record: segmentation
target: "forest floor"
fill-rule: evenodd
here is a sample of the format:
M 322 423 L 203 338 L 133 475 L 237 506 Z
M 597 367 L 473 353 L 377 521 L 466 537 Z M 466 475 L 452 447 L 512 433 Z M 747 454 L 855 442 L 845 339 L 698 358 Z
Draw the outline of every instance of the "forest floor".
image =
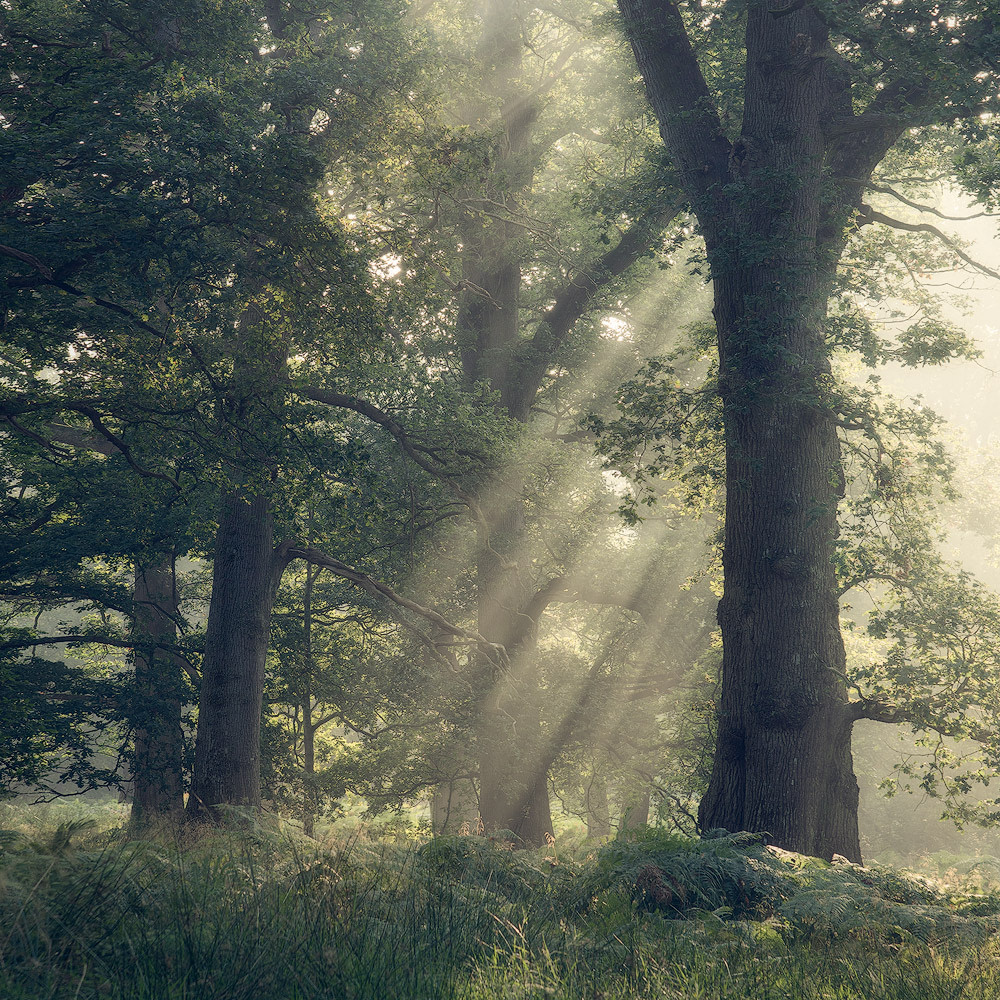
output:
M 636 997 L 719 1000 L 944 1000 L 1000 998 L 1000 860 L 971 858 L 935 879 L 889 868 L 825 863 L 765 847 L 751 834 L 696 841 L 654 830 L 592 848 L 515 851 L 489 838 L 451 837 L 416 843 L 357 834 L 315 842 L 279 822 L 245 822 L 237 829 L 129 840 L 123 835 L 123 809 L 111 803 L 68 820 L 63 812 L 0 803 L 0 996 L 7 1000 L 116 998 L 122 1000 L 431 1000 L 613 1000 Z

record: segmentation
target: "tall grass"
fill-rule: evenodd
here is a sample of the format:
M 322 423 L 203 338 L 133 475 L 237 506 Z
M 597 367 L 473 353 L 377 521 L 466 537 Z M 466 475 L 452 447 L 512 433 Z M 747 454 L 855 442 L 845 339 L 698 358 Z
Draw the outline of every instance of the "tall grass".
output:
M 936 891 L 895 875 L 779 858 L 755 843 L 686 841 L 660 837 L 613 845 L 595 856 L 557 861 L 550 853 L 513 852 L 479 838 L 449 838 L 416 849 L 361 839 L 322 848 L 288 832 L 253 827 L 183 840 L 126 841 L 112 833 L 85 830 L 65 828 L 34 836 L 18 831 L 0 834 L 0 997 L 11 1000 L 114 998 L 133 1000 L 397 1000 L 476 1000 L 544 998 L 611 1000 L 637 997 L 760 1000 L 1000 1000 L 1000 963 L 991 936 L 997 901 L 981 897 L 971 918 Z M 868 925 L 857 914 L 867 908 L 877 915 Z

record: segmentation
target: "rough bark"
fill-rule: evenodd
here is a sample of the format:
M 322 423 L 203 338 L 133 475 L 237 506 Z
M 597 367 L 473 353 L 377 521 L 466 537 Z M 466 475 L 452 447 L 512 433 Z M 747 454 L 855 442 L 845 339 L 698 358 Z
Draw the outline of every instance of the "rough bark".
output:
M 723 666 L 716 755 L 711 780 L 699 814 L 702 827 L 767 831 L 778 844 L 813 855 L 860 857 L 857 824 L 858 787 L 853 773 L 850 748 L 851 730 L 844 679 L 846 669 L 832 556 L 842 478 L 836 425 L 823 407 L 820 378 L 828 375 L 818 309 L 826 297 L 792 261 L 788 267 L 747 268 L 715 277 L 716 315 L 722 347 L 726 405 L 727 505 L 723 562 L 725 589 L 718 613 L 723 636 Z M 776 285 L 797 289 L 793 297 L 774 292 Z
M 212 813 L 218 805 L 260 806 L 260 734 L 265 662 L 269 636 L 269 623 L 277 586 L 287 557 L 273 545 L 273 513 L 267 496 L 245 497 L 238 491 L 225 497 L 216 538 L 212 593 L 207 627 L 193 777 L 188 804 L 188 814 L 197 818 Z
M 130 822 L 134 828 L 156 821 L 176 819 L 183 813 L 183 753 L 182 716 L 185 668 L 179 656 L 161 647 L 176 645 L 179 614 L 174 553 L 163 552 L 156 556 L 148 556 L 135 563 L 133 585 L 132 640 L 135 675 L 134 686 L 136 702 L 133 712 L 132 804 Z M 122 455 L 132 464 L 124 438 L 113 435 L 98 421 L 101 432 L 53 421 L 45 429 L 51 440 L 107 456 Z
M 132 633 L 135 644 L 134 660 L 136 693 L 131 820 L 132 826 L 141 826 L 153 821 L 176 819 L 183 813 L 182 758 L 183 744 L 181 722 L 183 681 L 183 670 L 176 654 L 165 652 L 158 644 L 176 644 L 178 608 L 173 555 L 165 555 L 156 560 L 147 560 L 135 566 L 133 594 L 134 604 Z
M 731 173 L 740 188 L 711 246 L 726 442 L 727 480 L 723 567 L 726 590 L 718 608 L 724 648 L 716 759 L 699 815 L 701 826 L 766 831 L 777 844 L 817 856 L 843 855 L 860 861 L 857 819 L 858 791 L 851 756 L 851 731 L 833 555 L 843 475 L 837 430 L 828 395 L 831 375 L 823 327 L 835 256 L 818 237 L 825 211 L 823 119 L 843 87 L 813 57 L 829 48 L 824 26 L 810 10 L 779 19 L 758 8 L 749 15 L 747 33 L 746 107 L 741 139 L 734 149 Z
M 843 478 L 835 420 L 829 396 L 830 368 L 823 330 L 826 307 L 859 177 L 864 181 L 892 143 L 892 132 L 870 130 L 852 153 L 843 141 L 824 132 L 829 122 L 851 116 L 849 78 L 829 42 L 824 22 L 809 5 L 792 6 L 778 18 L 767 4 L 754 3 L 747 15 L 744 119 L 740 139 L 730 145 L 723 132 L 676 5 L 665 0 L 620 0 L 619 6 L 665 140 L 676 161 L 703 227 L 713 277 L 727 460 L 726 520 L 723 557 L 725 590 L 718 612 L 724 647 L 718 737 L 713 772 L 698 818 L 703 828 L 764 831 L 780 846 L 824 857 L 837 853 L 860 860 L 857 820 L 858 791 L 850 750 L 852 720 L 844 683 L 845 660 L 832 558 Z M 850 173 L 854 189 L 839 181 Z

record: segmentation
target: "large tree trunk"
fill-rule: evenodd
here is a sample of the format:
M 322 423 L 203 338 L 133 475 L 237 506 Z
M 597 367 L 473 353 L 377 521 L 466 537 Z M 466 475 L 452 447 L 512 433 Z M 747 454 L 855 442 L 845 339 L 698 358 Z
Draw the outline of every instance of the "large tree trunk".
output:
M 498 684 L 493 692 L 487 720 L 480 738 L 482 750 L 480 762 L 480 814 L 485 832 L 490 835 L 505 830 L 513 833 L 519 846 L 543 846 L 552 834 L 551 810 L 548 789 L 548 771 L 540 773 L 533 762 L 541 741 L 541 729 L 538 711 L 531 707 L 516 709 L 513 699 L 502 702 L 504 685 Z M 525 774 L 530 783 L 525 785 Z
M 643 255 L 679 209 L 678 205 L 638 217 L 616 245 L 569 280 L 527 337 L 522 329 L 521 292 L 525 269 L 534 266 L 519 218 L 552 135 L 539 134 L 538 122 L 544 101 L 534 81 L 523 77 L 524 24 L 518 0 L 485 0 L 477 57 L 481 91 L 466 110 L 468 124 L 475 126 L 495 115 L 498 125 L 488 173 L 481 190 L 470 190 L 464 202 L 470 208 L 462 226 L 462 265 L 465 290 L 459 300 L 456 326 L 466 384 L 471 389 L 485 381 L 497 395 L 497 409 L 515 422 L 528 425 L 535 398 L 561 347 L 595 295 Z M 501 677 L 486 703 L 479 741 L 482 818 L 488 829 L 511 829 L 527 842 L 541 844 L 551 829 L 546 773 L 553 757 L 553 738 L 544 736 L 539 709 L 539 686 L 533 661 L 535 621 L 530 624 L 531 637 L 523 642 L 524 623 L 517 611 L 530 596 L 524 502 L 507 483 L 489 485 L 505 496 L 509 511 L 491 494 L 478 497 L 487 517 L 478 566 L 481 634 L 508 647 L 511 640 L 518 646 L 510 677 Z M 522 562 L 520 577 L 505 562 Z
M 182 761 L 183 744 L 181 720 L 184 679 L 177 655 L 159 648 L 160 643 L 175 644 L 178 608 L 173 555 L 165 555 L 135 566 L 133 594 L 134 606 L 132 629 L 135 646 L 134 658 L 136 695 L 131 820 L 133 826 L 142 826 L 152 821 L 178 818 L 183 811 Z
M 702 828 L 766 831 L 777 845 L 822 857 L 837 853 L 860 860 L 857 820 L 858 790 L 851 759 L 851 723 L 844 680 L 846 670 L 833 561 L 842 473 L 836 425 L 822 398 L 821 379 L 829 373 L 817 315 L 826 297 L 805 274 L 771 267 L 716 277 L 716 314 L 723 351 L 727 475 L 723 597 L 718 612 L 723 639 L 722 683 L 715 763 L 699 816 Z M 767 346 L 752 343 L 763 330 L 770 334 Z M 780 286 L 797 289 L 793 296 L 774 294 Z M 738 386 L 725 380 L 748 377 L 751 381 Z
M 238 491 L 226 496 L 216 538 L 212 592 L 207 629 L 193 775 L 187 813 L 198 818 L 218 805 L 238 805 L 256 809 L 260 804 L 260 737 L 265 661 L 269 638 L 269 623 L 277 586 L 284 563 L 273 547 L 273 515 L 269 499 L 262 495 L 245 498 Z
M 718 610 L 724 650 L 716 759 L 699 817 L 702 827 L 766 831 L 779 846 L 826 858 L 835 852 L 860 861 L 857 821 L 858 787 L 853 772 L 843 646 L 833 559 L 843 475 L 823 325 L 841 234 L 825 243 L 818 235 L 824 214 L 822 115 L 828 106 L 830 82 L 811 56 L 826 45 L 825 29 L 812 13 L 778 18 L 759 8 L 749 15 L 745 119 L 731 168 L 736 191 L 726 221 L 711 220 L 707 241 L 713 275 L 727 459 L 723 597 Z
M 724 388 L 727 470 L 724 564 L 725 592 L 718 609 L 723 641 L 722 684 L 716 754 L 711 780 L 699 812 L 702 828 L 767 831 L 777 845 L 823 857 L 838 853 L 857 861 L 860 857 L 857 821 L 858 787 L 853 772 L 850 746 L 852 721 L 847 708 L 845 662 L 832 557 L 842 476 L 836 424 L 822 402 L 817 377 L 829 373 L 816 314 L 823 293 L 811 304 L 801 301 L 811 290 L 805 276 L 770 269 L 716 278 L 716 316 L 726 353 L 725 370 L 736 372 L 732 349 L 739 344 L 739 371 L 755 370 L 758 376 L 750 386 Z M 780 350 L 748 361 L 746 344 L 763 328 L 771 328 Z M 774 286 L 794 281 L 798 291 L 792 300 L 773 294 Z
M 791 4 L 780 11 L 762 0 L 747 7 L 743 128 L 739 139 L 730 143 L 677 4 L 671 0 L 617 0 L 661 130 L 703 228 L 713 279 L 727 458 L 724 593 L 719 610 L 724 649 L 718 737 L 713 772 L 698 815 L 701 826 L 766 831 L 782 847 L 828 857 L 836 852 L 858 861 L 857 783 L 853 773 L 837 592 L 832 563 L 842 476 L 823 320 L 849 214 L 867 177 L 900 132 L 877 115 L 843 140 L 824 131 L 830 121 L 853 119 L 849 66 L 831 46 L 825 19 L 809 4 Z

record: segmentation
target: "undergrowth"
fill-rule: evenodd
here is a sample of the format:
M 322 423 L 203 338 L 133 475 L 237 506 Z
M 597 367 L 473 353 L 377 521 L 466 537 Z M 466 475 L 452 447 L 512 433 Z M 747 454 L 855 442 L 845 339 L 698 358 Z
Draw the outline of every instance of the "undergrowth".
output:
M 256 825 L 176 839 L 165 834 L 136 841 L 71 820 L 53 829 L 0 831 L 0 996 L 12 1000 L 114 998 L 133 1000 L 365 1000 L 371 998 L 622 1000 L 635 997 L 765 1000 L 1000 1000 L 1000 966 L 993 936 L 1000 920 L 1000 893 L 978 884 L 970 891 L 890 869 L 824 862 L 774 850 L 747 833 L 695 840 L 649 830 L 569 859 L 554 850 L 511 851 L 502 839 L 442 837 L 418 847 L 360 838 L 323 847 L 286 829 Z

